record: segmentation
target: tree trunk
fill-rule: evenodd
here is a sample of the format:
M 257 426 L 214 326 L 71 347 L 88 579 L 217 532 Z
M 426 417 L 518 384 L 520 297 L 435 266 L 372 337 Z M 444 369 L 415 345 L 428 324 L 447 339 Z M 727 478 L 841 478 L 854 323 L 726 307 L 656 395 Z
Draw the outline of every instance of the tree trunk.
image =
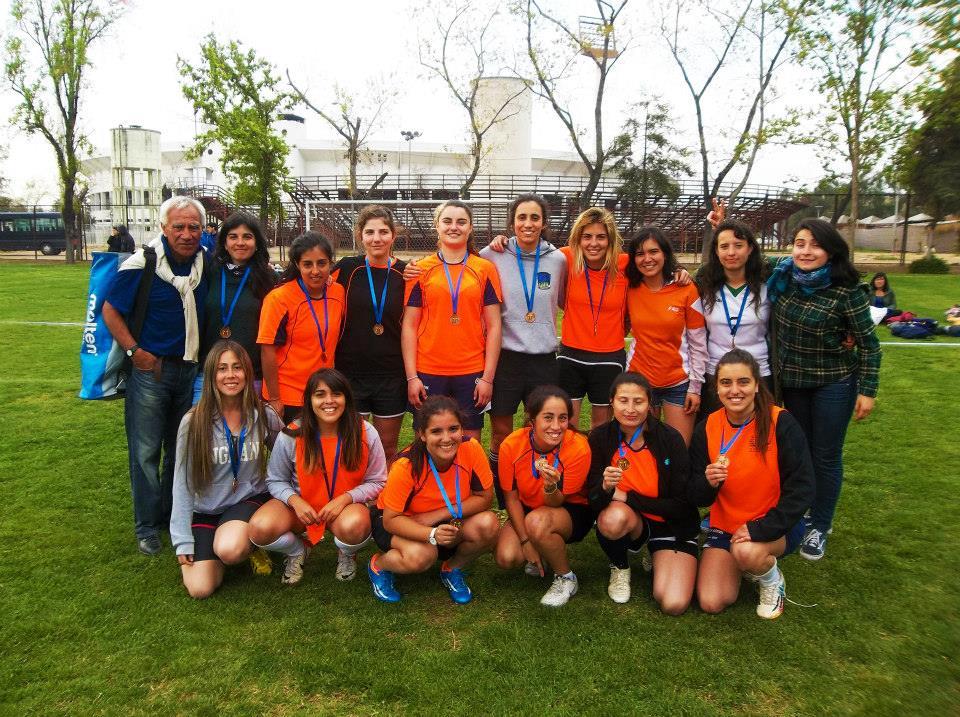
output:
M 347 153 L 348 159 L 348 196 L 353 199 L 357 191 L 357 167 L 359 159 L 358 141 L 355 136 L 350 142 Z
M 63 183 L 63 201 L 61 211 L 64 228 L 65 240 L 66 244 L 65 251 L 65 262 L 69 264 L 75 263 L 76 259 L 75 247 L 76 233 L 76 217 L 74 208 L 75 190 L 74 182 L 71 178 L 67 178 Z
M 460 199 L 466 199 L 469 195 L 469 191 L 479 173 L 481 164 L 482 136 L 475 136 L 473 150 L 473 165 L 470 174 L 460 188 L 459 195 Z
M 851 156 L 851 164 L 852 168 L 850 188 L 850 212 L 847 229 L 847 240 L 849 247 L 851 263 L 854 261 L 855 246 L 856 234 L 860 210 L 859 205 L 859 178 L 860 164 L 859 149 L 855 143 Z

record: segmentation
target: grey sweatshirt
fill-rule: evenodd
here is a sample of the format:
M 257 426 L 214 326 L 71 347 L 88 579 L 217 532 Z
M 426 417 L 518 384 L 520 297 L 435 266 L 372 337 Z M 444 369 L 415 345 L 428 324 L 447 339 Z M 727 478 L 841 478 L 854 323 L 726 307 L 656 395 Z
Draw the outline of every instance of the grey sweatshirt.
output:
M 237 478 L 237 489 L 233 489 L 233 477 L 230 459 L 229 439 L 225 435 L 219 415 L 215 417 L 212 427 L 212 483 L 204 494 L 197 496 L 190 486 L 188 479 L 191 473 L 191 463 L 188 446 L 189 425 L 193 412 L 188 412 L 182 420 L 178 430 L 173 486 L 172 510 L 170 524 L 170 536 L 177 555 L 194 555 L 194 540 L 191 525 L 194 513 L 218 515 L 237 503 L 266 490 L 265 477 L 258 473 L 260 451 L 271 445 L 283 427 L 282 421 L 271 408 L 266 413 L 268 421 L 268 434 L 265 438 L 249 433 L 245 438 Z
M 282 432 L 277 438 L 268 466 L 267 477 L 267 488 L 273 497 L 287 504 L 290 497 L 300 492 L 296 469 L 296 439 Z M 362 483 L 348 492 L 354 503 L 365 503 L 378 497 L 385 484 L 387 475 L 385 455 L 379 435 L 370 422 L 363 421 L 364 439 L 368 449 L 368 458 L 367 469 Z
M 566 281 L 567 263 L 565 255 L 544 239 L 540 240 L 540 258 L 537 279 L 533 279 L 535 252 L 520 252 L 529 297 L 531 282 L 535 285 L 533 307 L 537 317 L 532 324 L 524 320 L 528 310 L 522 281 L 517 263 L 518 244 L 514 236 L 508 242 L 504 252 L 498 253 L 487 247 L 481 250 L 480 255 L 494 264 L 498 271 L 503 291 L 502 318 L 503 323 L 501 348 L 512 351 L 534 354 L 542 354 L 556 351 L 558 343 L 556 322 L 559 308 L 563 303 L 563 295 Z

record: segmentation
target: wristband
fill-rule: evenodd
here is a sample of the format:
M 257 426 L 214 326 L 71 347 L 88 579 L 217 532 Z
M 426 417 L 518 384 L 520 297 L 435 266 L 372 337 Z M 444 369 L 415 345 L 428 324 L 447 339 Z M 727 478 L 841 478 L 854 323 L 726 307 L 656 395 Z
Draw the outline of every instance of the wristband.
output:
M 490 381 L 482 377 L 478 377 L 476 381 L 477 384 L 481 381 L 482 381 L 492 386 L 492 381 Z
M 421 378 L 418 376 L 414 376 L 406 379 L 407 382 Z

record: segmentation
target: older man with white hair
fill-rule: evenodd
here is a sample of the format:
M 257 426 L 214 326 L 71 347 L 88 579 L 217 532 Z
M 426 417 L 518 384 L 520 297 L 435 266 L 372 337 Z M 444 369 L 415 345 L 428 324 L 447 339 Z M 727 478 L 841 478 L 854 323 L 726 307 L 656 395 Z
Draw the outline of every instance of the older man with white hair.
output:
M 125 419 L 136 535 L 140 552 L 152 556 L 161 551 L 160 530 L 168 528 L 171 507 L 176 438 L 180 421 L 191 405 L 207 284 L 200 238 L 205 219 L 204 206 L 192 198 L 176 196 L 164 201 L 159 210 L 162 235 L 132 255 L 121 266 L 108 293 L 102 310 L 105 323 L 134 365 L 127 383 Z

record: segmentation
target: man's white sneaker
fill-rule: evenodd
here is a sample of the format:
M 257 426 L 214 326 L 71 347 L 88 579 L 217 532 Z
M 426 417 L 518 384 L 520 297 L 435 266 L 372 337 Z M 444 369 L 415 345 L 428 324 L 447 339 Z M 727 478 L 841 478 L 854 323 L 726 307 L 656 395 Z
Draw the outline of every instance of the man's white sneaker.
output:
M 773 619 L 779 617 L 782 613 L 784 609 L 785 599 L 785 580 L 781 571 L 777 581 L 769 585 L 759 584 L 760 597 L 756 612 L 759 617 L 766 619 Z
M 294 585 L 298 583 L 302 580 L 304 569 L 304 564 L 310 553 L 310 547 L 308 543 L 304 542 L 304 549 L 300 554 L 285 556 L 283 573 L 281 580 L 282 584 L 290 585 Z
M 353 580 L 356 574 L 356 565 L 357 561 L 356 554 L 345 554 L 342 550 L 338 550 L 338 556 L 335 576 L 338 581 L 344 582 Z
M 571 577 L 567 577 L 559 575 L 555 575 L 554 580 L 551 586 L 540 601 L 542 605 L 552 607 L 558 607 L 566 604 L 571 597 L 575 595 L 578 589 L 578 581 L 575 575 Z
M 631 594 L 630 580 L 631 574 L 630 567 L 622 569 L 611 566 L 610 576 L 608 586 L 608 595 L 616 603 L 623 604 L 629 601 Z

